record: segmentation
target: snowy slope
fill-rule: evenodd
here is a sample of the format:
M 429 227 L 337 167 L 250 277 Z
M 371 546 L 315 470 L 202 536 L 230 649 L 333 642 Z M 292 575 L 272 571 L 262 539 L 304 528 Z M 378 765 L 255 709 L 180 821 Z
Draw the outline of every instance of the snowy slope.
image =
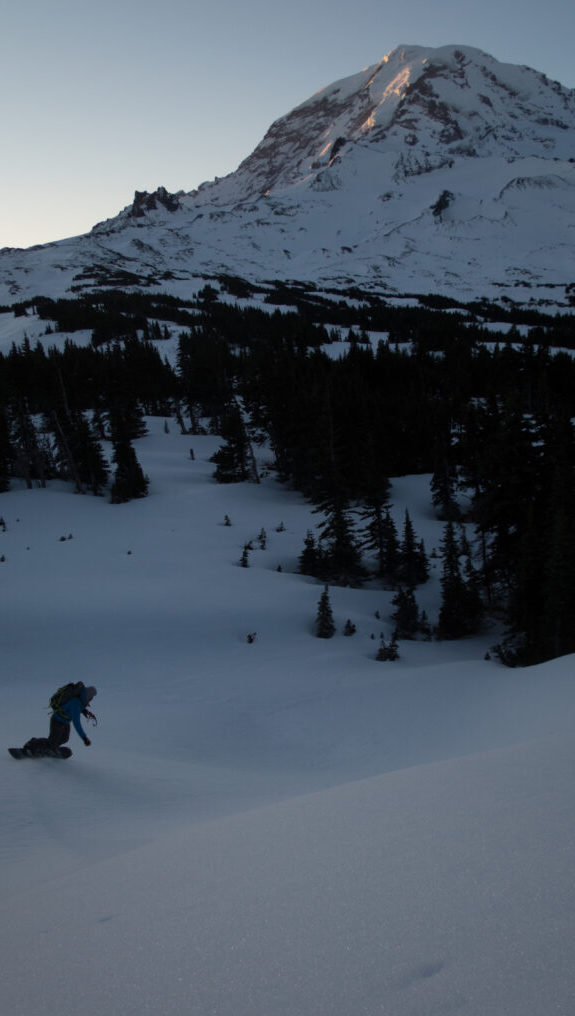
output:
M 391 632 L 390 593 L 373 588 L 331 590 L 338 635 L 327 643 L 312 636 L 320 585 L 293 572 L 306 532 L 317 520 L 304 500 L 267 478 L 259 485 L 218 486 L 211 478 L 215 437 L 184 437 L 155 418 L 136 451 L 152 482 L 149 498 L 121 506 L 73 494 L 64 485 L 1 495 L 0 578 L 6 590 L 2 615 L 2 740 L 5 746 L 45 732 L 47 697 L 60 682 L 75 677 L 96 685 L 99 723 L 88 750 L 72 735 L 73 759 L 15 762 L 5 753 L 1 778 L 2 1012 L 25 1016 L 40 1009 L 48 1016 L 137 1014 L 213 1016 L 342 1016 L 387 1013 L 402 1016 L 571 1014 L 573 993 L 573 773 L 575 696 L 571 658 L 517 672 L 483 658 L 497 633 L 458 643 L 402 643 L 399 662 L 378 664 L 372 634 Z M 394 480 L 392 498 L 398 523 L 407 505 L 428 550 L 437 545 L 443 529 L 430 511 L 428 476 Z M 433 622 L 437 615 L 439 575 L 436 570 L 417 596 Z M 243 544 L 266 528 L 267 549 L 253 549 L 248 570 L 238 566 Z M 348 616 L 359 628 L 353 639 L 340 634 Z
M 230 175 L 191 192 L 141 194 L 117 216 L 97 225 L 88 235 L 25 251 L 0 251 L 0 301 L 8 303 L 40 294 L 55 296 L 107 285 L 154 287 L 187 296 L 223 272 L 258 281 L 273 279 L 306 281 L 325 288 L 356 284 L 388 293 L 443 292 L 464 299 L 507 296 L 522 302 L 545 298 L 561 306 L 565 287 L 575 280 L 573 233 L 575 226 L 575 93 L 529 68 L 503 64 L 473 47 L 448 46 L 439 48 L 398 47 L 378 64 L 325 88 L 272 125 L 252 154 Z
M 488 754 L 406 770 L 198 826 L 193 825 L 157 843 L 106 860 L 9 900 L 14 916 L 12 927 L 2 936 L 3 958 L 9 958 L 10 974 L 4 982 L 5 1011 L 24 1016 L 41 1006 L 48 1016 L 74 1016 L 80 1003 L 85 1016 L 187 1013 L 226 1016 L 347 1016 L 351 1013 L 423 1016 L 506 1014 L 512 1016 L 570 1015 L 575 986 L 573 956 L 573 828 L 571 782 L 575 753 L 572 737 L 543 740 Z M 76 974 L 64 992 L 59 958 L 74 955 Z

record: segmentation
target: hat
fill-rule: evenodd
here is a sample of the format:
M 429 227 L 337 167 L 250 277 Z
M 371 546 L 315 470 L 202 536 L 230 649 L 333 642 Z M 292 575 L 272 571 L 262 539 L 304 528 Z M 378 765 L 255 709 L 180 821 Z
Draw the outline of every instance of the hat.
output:
M 85 692 L 86 702 L 89 703 L 97 694 L 97 689 L 93 686 L 89 686 L 85 688 Z

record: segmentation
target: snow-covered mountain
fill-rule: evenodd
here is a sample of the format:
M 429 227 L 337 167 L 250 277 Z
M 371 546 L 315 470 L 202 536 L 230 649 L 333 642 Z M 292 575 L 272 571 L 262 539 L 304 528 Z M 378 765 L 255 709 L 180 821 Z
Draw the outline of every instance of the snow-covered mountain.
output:
M 518 301 L 549 299 L 561 305 L 565 287 L 575 281 L 575 92 L 526 67 L 504 64 L 472 46 L 447 46 L 434 49 L 404 46 L 394 49 L 377 64 L 325 88 L 273 124 L 252 154 L 230 175 L 174 196 L 161 187 L 154 194 L 140 193 L 119 215 L 96 225 L 89 234 L 25 251 L 0 251 L 0 301 L 6 303 L 40 294 L 55 296 L 105 285 L 141 285 L 185 295 L 225 273 L 261 282 L 273 279 L 309 282 L 323 288 L 343 289 L 353 284 L 385 293 L 440 292 L 463 298 L 508 296 Z

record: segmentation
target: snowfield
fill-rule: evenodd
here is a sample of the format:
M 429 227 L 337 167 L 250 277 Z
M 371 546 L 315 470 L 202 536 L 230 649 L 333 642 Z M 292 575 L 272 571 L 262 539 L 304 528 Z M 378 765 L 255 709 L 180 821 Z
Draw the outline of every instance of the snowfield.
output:
M 484 656 L 499 634 L 453 643 L 402 642 L 397 663 L 376 662 L 379 634 L 391 635 L 391 593 L 372 586 L 329 591 L 339 634 L 329 641 L 312 637 L 320 584 L 295 572 L 306 532 L 318 522 L 308 503 L 267 475 L 260 485 L 217 485 L 209 459 L 220 443 L 216 436 L 181 436 L 174 421 L 150 419 L 150 434 L 136 443 L 138 457 L 151 480 L 149 498 L 123 505 L 73 494 L 66 484 L 0 494 L 0 580 L 3 589 L 1 733 L 6 748 L 47 732 L 49 696 L 60 683 L 80 679 L 98 687 L 90 749 L 71 734 L 72 759 L 2 760 L 0 1011 L 7 1016 L 142 1016 L 550 1016 L 572 1016 L 575 993 L 575 812 L 573 799 L 575 694 L 572 657 L 515 672 Z M 428 476 L 395 479 L 391 496 L 398 527 L 407 508 L 428 552 L 439 545 L 443 528 L 431 511 Z M 439 562 L 416 596 L 434 623 L 439 608 Z M 247 540 L 253 540 L 249 569 L 238 565 Z M 340 634 L 348 617 L 359 629 L 351 639 Z

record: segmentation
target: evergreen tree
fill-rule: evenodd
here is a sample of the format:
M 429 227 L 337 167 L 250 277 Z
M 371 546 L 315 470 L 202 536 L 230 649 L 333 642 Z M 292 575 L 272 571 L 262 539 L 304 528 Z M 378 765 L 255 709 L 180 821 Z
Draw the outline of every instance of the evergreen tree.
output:
M 575 455 L 569 454 L 564 443 L 558 453 L 555 475 L 550 493 L 543 570 L 541 617 L 541 629 L 537 655 L 540 660 L 575 652 L 575 533 L 573 523 L 575 515 Z M 574 446 L 571 428 L 568 445 Z
M 250 479 L 251 469 L 250 445 L 240 411 L 236 405 L 230 407 L 221 424 L 221 434 L 225 442 L 212 457 L 210 461 L 216 464 L 215 477 L 220 483 L 229 483 L 240 482 Z
M 415 531 L 408 511 L 406 508 L 404 521 L 403 534 L 399 552 L 399 564 L 398 575 L 400 582 L 408 587 L 412 587 L 427 581 L 429 575 L 427 558 L 422 540 L 417 542 Z
M 318 603 L 318 607 L 316 619 L 316 636 L 319 638 L 331 638 L 335 635 L 336 627 L 334 622 L 329 593 L 329 587 L 326 585 Z
M 398 541 L 394 523 L 390 515 L 389 505 L 385 504 L 381 496 L 371 496 L 367 500 L 360 514 L 362 519 L 366 524 L 361 532 L 362 539 L 361 543 L 362 549 L 375 552 L 377 564 L 376 574 L 381 579 L 394 579 L 398 560 Z
M 480 605 L 474 584 L 468 584 L 461 573 L 459 549 L 453 523 L 447 522 L 441 545 L 443 564 L 441 583 L 442 597 L 437 630 L 437 637 L 441 639 L 456 639 L 472 633 L 477 630 L 480 613 Z
M 322 557 L 320 549 L 317 545 L 315 538 L 311 530 L 308 530 L 304 543 L 304 549 L 300 555 L 298 561 L 298 573 L 317 577 L 321 577 L 322 571 Z
M 113 460 L 116 466 L 111 491 L 110 502 L 116 504 L 147 496 L 149 481 L 143 472 L 131 443 L 127 441 L 119 441 L 114 444 Z
M 134 394 L 128 393 L 123 398 L 123 393 L 114 391 L 107 410 L 109 432 L 107 436 L 114 442 L 130 442 L 146 435 L 147 429 L 142 408 Z
M 348 502 L 338 494 L 322 503 L 314 511 L 323 511 L 326 515 L 324 522 L 320 524 L 321 540 L 325 545 L 322 549 L 322 572 L 332 582 L 343 585 L 359 585 L 367 575 L 361 559 L 361 552 L 354 535 L 351 513 Z
M 108 466 L 94 430 L 83 413 L 77 410 L 72 410 L 61 404 L 58 412 L 54 409 L 44 417 L 44 426 L 47 433 L 53 435 L 53 443 L 50 447 L 55 473 L 62 478 L 74 482 L 77 491 L 83 493 L 87 489 L 96 494 L 100 494 L 107 483 L 108 475 Z
M 437 511 L 439 519 L 446 521 L 459 521 L 461 514 L 455 495 L 456 478 L 445 457 L 443 457 L 433 474 L 430 485 L 432 496 L 432 502 Z
M 430 641 L 432 638 L 432 628 L 429 622 L 427 614 L 425 610 L 422 610 L 420 614 L 419 626 L 419 630 L 426 641 Z
M 0 405 L 0 493 L 7 492 L 10 488 L 10 478 L 14 453 L 11 443 L 7 417 Z
M 542 446 L 534 419 L 525 415 L 514 399 L 509 398 L 503 410 L 494 409 L 494 416 L 488 416 L 479 436 L 481 447 L 476 479 L 477 486 L 473 501 L 473 513 L 483 552 L 482 566 L 484 582 L 490 596 L 504 605 L 513 587 L 522 536 L 523 521 L 528 517 L 528 507 L 538 496 L 538 479 L 541 475 Z M 493 432 L 494 418 L 497 426 Z
M 79 479 L 95 496 L 102 493 L 108 481 L 109 471 L 107 462 L 93 428 L 83 414 L 78 414 L 73 434 L 72 450 L 76 460 Z
M 12 433 L 13 463 L 13 472 L 15 476 L 23 477 L 29 489 L 33 488 L 35 482 L 41 487 L 45 487 L 48 473 L 46 458 L 40 447 L 36 430 L 26 401 L 18 399 L 13 402 L 9 410 L 10 428 Z
M 399 638 L 410 639 L 415 639 L 417 635 L 422 629 L 422 621 L 413 588 L 406 588 L 400 587 L 393 599 L 392 603 L 396 608 L 391 617 L 395 623 L 395 629 Z
M 383 542 L 382 577 L 391 585 L 395 585 L 399 571 L 400 565 L 400 546 L 396 526 L 389 509 L 390 508 L 386 508 L 383 520 Z
M 92 418 L 92 429 L 97 440 L 103 441 L 109 436 L 106 429 L 105 413 L 102 407 L 101 399 L 98 399 L 93 411 Z
M 45 431 L 53 434 L 53 443 L 51 450 L 57 474 L 60 478 L 74 482 L 76 491 L 82 493 L 84 489 L 79 476 L 75 458 L 72 452 L 70 434 L 71 427 L 65 430 L 57 412 L 54 409 L 44 417 L 44 425 Z M 66 424 L 70 422 L 66 414 L 62 411 L 62 418 Z
M 398 643 L 398 634 L 396 630 L 395 630 L 392 635 L 390 642 L 387 648 L 389 661 L 394 661 L 400 658 Z
M 380 636 L 380 644 L 376 655 L 376 659 L 381 662 L 395 661 L 395 660 L 399 659 L 399 652 L 397 639 L 398 637 L 397 632 L 394 632 L 390 641 L 387 645 L 386 641 L 382 632 Z
M 515 509 L 515 528 L 510 527 L 505 542 L 500 538 L 497 543 L 499 585 L 507 595 L 506 606 L 507 634 L 498 651 L 505 663 L 533 664 L 573 650 L 573 622 L 575 618 L 575 553 L 572 521 L 575 511 L 575 451 L 572 421 L 558 414 L 528 423 L 534 445 L 531 466 L 530 487 L 523 490 Z M 518 474 L 516 469 L 510 476 L 510 490 L 500 492 L 500 499 L 511 494 Z M 488 567 L 493 567 L 494 552 L 490 546 L 487 558 Z
M 206 324 L 180 335 L 177 363 L 180 390 L 190 421 L 192 434 L 200 432 L 200 421 L 202 417 L 214 416 L 224 412 L 231 396 L 231 383 L 234 373 L 233 355 L 224 339 Z
M 380 635 L 380 642 L 376 656 L 376 658 L 379 662 L 383 662 L 387 661 L 388 657 L 387 652 L 387 646 L 382 632 Z
M 535 506 L 530 504 L 525 520 L 519 550 L 516 579 L 510 592 L 507 607 L 507 619 L 508 629 L 505 641 L 509 661 L 512 654 L 515 658 L 513 662 L 536 662 L 540 652 L 540 640 L 542 628 L 542 608 L 541 595 L 544 579 L 545 563 L 541 543 L 548 544 L 548 521 L 545 529 L 535 521 Z

